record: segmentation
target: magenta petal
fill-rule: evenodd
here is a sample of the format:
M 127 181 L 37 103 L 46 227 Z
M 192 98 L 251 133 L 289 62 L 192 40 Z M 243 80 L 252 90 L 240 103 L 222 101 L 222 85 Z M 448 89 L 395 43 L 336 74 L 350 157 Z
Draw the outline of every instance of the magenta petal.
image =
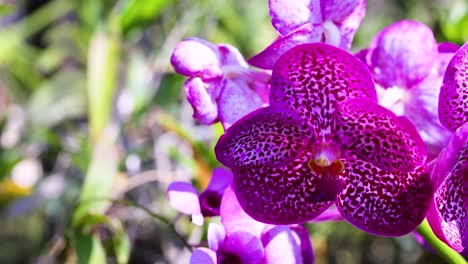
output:
M 299 154 L 313 136 L 306 124 L 302 125 L 300 119 L 292 112 L 286 110 L 269 107 L 265 107 L 257 110 L 244 117 L 228 129 L 220 138 L 215 148 L 216 158 L 223 164 L 228 167 L 239 166 L 263 165 L 278 166 L 292 159 Z
M 220 263 L 237 263 L 256 264 L 260 264 L 264 256 L 264 249 L 262 244 L 260 238 L 251 234 L 247 232 L 237 232 L 235 233 L 231 233 L 226 236 L 221 253 L 222 254 L 218 253 L 218 258 L 225 259 L 226 262 L 221 261 Z M 233 260 L 231 259 L 240 260 L 240 262 L 230 262 L 227 260 Z
M 322 23 L 322 17 L 320 7 L 320 2 L 315 0 L 297 0 L 293 1 L 285 0 L 269 0 L 269 4 L 270 14 L 273 26 L 281 35 L 285 35 L 293 31 L 298 28 L 307 23 Z
M 317 24 L 307 23 L 286 35 L 278 37 L 273 43 L 258 54 L 249 59 L 248 62 L 252 65 L 259 68 L 268 69 L 272 69 L 277 60 L 287 51 L 297 45 L 305 43 L 321 42 L 323 33 L 323 28 L 321 24 Z
M 361 4 L 361 0 L 320 0 L 321 8 L 324 20 L 330 20 L 336 22 L 340 22 L 352 14 L 355 9 Z
M 218 167 L 213 169 L 212 177 L 206 189 L 207 190 L 218 192 L 219 194 L 223 194 L 227 187 L 232 183 L 232 179 L 233 177 L 232 172 L 226 169 L 221 167 Z
M 338 22 L 338 27 L 341 34 L 341 41 L 339 47 L 348 50 L 350 49 L 354 36 L 364 17 L 366 12 L 366 0 L 360 0 L 358 5 L 351 14 L 339 23 Z
M 440 239 L 459 252 L 462 251 L 468 247 L 468 123 L 459 128 L 454 135 L 445 149 L 440 154 L 436 161 L 432 176 L 436 190 L 427 217 L 428 221 L 434 232 Z
M 220 213 L 221 217 L 221 221 L 227 233 L 243 232 L 247 232 L 259 237 L 261 233 L 262 233 L 266 226 L 265 224 L 257 221 L 248 216 L 245 212 L 241 207 L 231 186 L 226 190 L 224 195 L 222 199 Z
M 293 225 L 289 227 L 295 234 L 293 235 L 297 236 L 297 240 L 300 241 L 302 260 L 303 258 L 303 263 L 308 263 L 313 264 L 315 259 L 314 252 L 312 245 L 312 244 L 308 230 L 301 225 Z
M 265 254 L 264 259 L 265 263 L 273 264 L 296 263 L 309 263 L 303 261 L 301 252 L 300 241 L 296 240 L 293 233 L 289 227 L 285 226 L 275 226 L 264 234 L 263 234 L 262 238 L 262 242 L 264 246 Z
M 350 150 L 357 154 L 360 158 L 367 161 L 380 168 L 388 171 L 392 171 L 396 170 L 404 172 L 412 171 L 414 168 L 423 164 L 427 156 L 426 148 L 414 125 L 404 118 L 399 118 L 390 111 L 374 103 L 365 100 L 355 99 L 350 99 L 339 104 L 335 113 L 335 142 L 341 143 L 342 148 Z
M 185 82 L 184 87 L 185 94 L 188 101 L 191 105 L 194 111 L 193 118 L 202 124 L 208 125 L 214 123 L 218 121 L 218 108 L 214 101 L 216 85 L 212 83 L 206 84 L 199 77 L 190 78 Z
M 201 215 L 200 207 L 199 203 L 198 194 L 196 190 L 190 183 L 182 182 L 172 182 L 168 187 L 167 192 L 170 205 L 179 211 L 185 214 L 192 215 L 195 224 L 201 225 L 203 221 L 203 217 Z
M 190 260 L 190 264 L 215 264 L 217 263 L 216 252 L 210 249 L 206 248 L 196 248 L 192 253 Z
M 445 126 L 453 131 L 468 121 L 468 43 L 465 43 L 455 54 L 447 67 L 444 78 L 439 98 L 439 114 L 441 123 Z
M 406 234 L 414 230 L 422 221 L 426 214 L 433 191 L 426 167 L 419 167 L 410 172 L 388 172 L 372 164 L 367 162 L 348 152 L 343 155 L 345 160 L 345 169 L 341 175 L 345 186 L 342 193 L 338 197 L 336 204 L 343 217 L 352 224 L 365 231 L 373 234 L 387 236 L 398 236 Z
M 343 220 L 343 218 L 340 213 L 334 205 L 326 210 L 318 216 L 312 220 L 312 222 L 316 222 L 333 221 L 339 221 Z
M 378 34 L 373 40 L 369 48 L 368 61 L 373 72 L 375 80 L 384 87 L 398 86 L 403 87 L 410 87 L 424 79 L 430 74 L 438 55 L 437 48 L 437 44 L 431 29 L 425 25 L 419 22 L 410 20 L 403 20 L 387 27 Z
M 249 66 L 248 65 L 241 53 L 240 53 L 238 49 L 231 45 L 227 44 L 218 44 L 217 47 L 219 52 L 221 64 L 225 67 L 228 66 L 238 66 L 247 68 Z
M 174 50 L 171 57 L 171 63 L 177 73 L 191 77 L 196 76 L 200 76 L 204 81 L 222 76 L 222 71 L 220 67 L 219 60 L 216 48 L 214 45 L 201 39 L 194 38 L 190 38 L 179 43 Z
M 281 57 L 275 65 L 272 75 L 270 95 L 270 106 L 282 107 L 296 112 L 303 118 L 315 129 L 316 133 L 323 136 L 331 133 L 332 115 L 338 102 L 351 98 L 364 98 L 376 102 L 376 93 L 372 78 L 366 66 L 354 56 L 343 50 L 326 44 L 316 43 L 312 44 L 305 44 L 294 47 Z
M 265 105 L 264 103 L 254 90 L 249 87 L 249 81 L 242 79 L 223 79 L 223 87 L 218 98 L 217 102 L 219 109 L 219 118 L 225 129 L 229 128 L 233 124 L 246 115 L 255 110 Z
M 326 177 L 315 174 L 308 166 L 308 161 L 314 156 L 309 152 L 305 152 L 298 156 L 295 160 L 281 167 L 276 168 L 271 166 L 255 166 L 234 168 L 234 189 L 240 204 L 247 214 L 258 221 L 271 224 L 295 224 L 311 220 L 328 208 L 333 202 L 339 190 L 328 188 L 322 182 Z M 319 188 L 320 185 L 325 188 Z

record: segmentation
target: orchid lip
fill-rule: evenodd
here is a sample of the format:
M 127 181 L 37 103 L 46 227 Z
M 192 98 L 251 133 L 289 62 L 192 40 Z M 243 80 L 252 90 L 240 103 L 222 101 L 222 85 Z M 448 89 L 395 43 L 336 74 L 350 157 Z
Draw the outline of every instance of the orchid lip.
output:
M 322 174 L 324 173 L 331 176 L 336 176 L 342 172 L 344 168 L 343 163 L 339 159 L 340 154 L 341 152 L 339 148 L 335 143 L 331 142 L 322 142 L 313 147 L 312 153 L 314 153 L 313 158 L 309 160 L 308 165 L 311 170 L 317 173 Z

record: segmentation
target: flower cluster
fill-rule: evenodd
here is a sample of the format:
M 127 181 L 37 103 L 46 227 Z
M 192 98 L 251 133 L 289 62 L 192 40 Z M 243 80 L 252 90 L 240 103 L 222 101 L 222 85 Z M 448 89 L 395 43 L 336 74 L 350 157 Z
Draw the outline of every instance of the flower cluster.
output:
M 449 43 L 437 43 L 430 28 L 417 21 L 403 20 L 388 26 L 378 33 L 368 48 L 353 55 L 348 52 L 354 35 L 365 13 L 365 0 L 332 1 L 306 0 L 297 1 L 269 0 L 272 25 L 280 35 L 273 43 L 247 62 L 266 71 L 253 70 L 234 47 L 224 44 L 215 45 L 203 40 L 191 38 L 183 41 L 175 48 L 171 61 L 175 71 L 189 77 L 184 86 L 187 97 L 194 109 L 194 118 L 204 125 L 221 121 L 225 130 L 215 146 L 215 153 L 219 162 L 231 170 L 216 169 L 208 187 L 201 195 L 188 183 L 172 183 L 168 189 L 171 204 L 183 213 L 190 214 L 194 223 L 202 225 L 204 217 L 220 216 L 222 225 L 210 223 L 208 230 L 208 248 L 195 249 L 190 263 L 312 263 L 313 255 L 308 234 L 300 224 L 311 221 L 344 219 L 363 231 L 382 236 L 399 236 L 411 232 L 426 218 L 437 236 L 456 251 L 462 252 L 468 246 L 468 43 L 462 47 Z

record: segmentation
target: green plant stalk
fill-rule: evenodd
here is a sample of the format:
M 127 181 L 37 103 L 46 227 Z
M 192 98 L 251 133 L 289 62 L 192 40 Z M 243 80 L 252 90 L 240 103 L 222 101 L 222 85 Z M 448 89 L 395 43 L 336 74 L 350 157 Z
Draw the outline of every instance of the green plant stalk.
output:
M 100 137 L 104 130 L 109 124 L 112 112 L 112 104 L 117 82 L 118 74 L 118 64 L 120 52 L 120 35 L 107 32 L 102 29 L 98 29 L 92 37 L 90 45 L 88 59 L 88 89 L 90 133 L 92 143 L 96 142 Z
M 462 256 L 436 237 L 429 225 L 426 218 L 416 230 L 433 249 L 443 258 L 444 258 L 447 263 L 454 264 L 465 264 L 467 263 L 463 256 Z

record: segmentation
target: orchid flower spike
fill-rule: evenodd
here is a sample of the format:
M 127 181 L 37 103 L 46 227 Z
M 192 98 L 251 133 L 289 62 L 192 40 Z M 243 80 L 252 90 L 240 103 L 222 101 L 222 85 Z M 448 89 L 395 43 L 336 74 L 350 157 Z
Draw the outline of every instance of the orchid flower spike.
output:
M 377 96 L 371 75 L 366 66 L 358 59 L 344 50 L 320 43 L 298 45 L 287 52 L 278 60 L 273 68 L 270 95 L 270 106 L 259 109 L 242 118 L 228 129 L 220 138 L 215 148 L 217 159 L 233 171 L 233 185 L 239 202 L 247 214 L 258 221 L 271 224 L 296 224 L 312 220 L 334 204 L 345 220 L 365 231 L 378 235 L 397 236 L 409 233 L 417 227 L 425 217 L 433 191 L 426 166 L 426 148 L 415 127 L 407 118 L 397 116 L 390 111 L 377 104 Z
M 249 63 L 254 66 L 265 69 L 272 69 L 275 63 L 281 55 L 291 48 L 299 44 L 308 43 L 322 42 L 339 47 L 343 49 L 349 50 L 355 33 L 361 22 L 365 14 L 366 0 L 347 0 L 343 1 L 333 0 L 297 0 L 293 1 L 285 0 L 269 0 L 269 5 L 272 25 L 277 31 L 279 35 L 278 39 L 260 53 L 249 59 Z
M 269 73 L 250 69 L 242 56 L 235 47 L 225 44 L 214 45 L 204 40 L 196 38 L 189 38 L 179 43 L 174 50 L 171 57 L 171 63 L 176 72 L 189 77 L 184 86 L 185 94 L 194 111 L 193 117 L 202 124 L 209 125 L 219 121 L 226 128 L 243 116 L 258 108 L 268 104 L 269 81 L 270 77 Z

